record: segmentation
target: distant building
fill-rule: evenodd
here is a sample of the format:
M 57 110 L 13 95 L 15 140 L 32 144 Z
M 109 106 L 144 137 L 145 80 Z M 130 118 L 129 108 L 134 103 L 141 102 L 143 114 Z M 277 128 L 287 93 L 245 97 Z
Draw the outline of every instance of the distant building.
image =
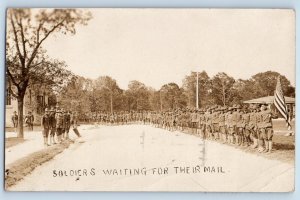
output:
M 23 113 L 25 117 L 30 110 L 32 112 L 35 118 L 34 124 L 39 124 L 41 115 L 44 113 L 44 109 L 49 106 L 49 92 L 47 91 L 40 92 L 34 91 L 34 92 L 30 89 L 28 89 L 24 98 L 24 108 Z M 13 127 L 11 118 L 13 114 L 14 111 L 18 111 L 18 106 L 17 99 L 12 96 L 8 89 L 7 88 L 6 95 L 6 116 L 5 127 Z
M 260 104 L 265 103 L 269 105 L 269 108 L 273 109 L 275 112 L 276 113 L 278 114 L 278 112 L 273 103 L 274 101 L 274 96 L 267 96 L 263 97 L 255 99 L 245 101 L 242 103 L 249 104 Z M 295 98 L 289 97 L 285 97 L 285 102 L 286 102 L 289 113 L 292 118 L 295 118 Z

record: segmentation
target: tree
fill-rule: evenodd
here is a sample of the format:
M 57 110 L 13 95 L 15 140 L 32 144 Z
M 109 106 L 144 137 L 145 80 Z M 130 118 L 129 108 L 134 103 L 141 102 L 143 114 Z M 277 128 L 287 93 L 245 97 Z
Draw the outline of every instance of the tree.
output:
M 211 94 L 214 100 L 214 103 L 217 104 L 225 105 L 229 105 L 232 100 L 234 96 L 234 90 L 233 86 L 235 82 L 235 79 L 229 76 L 225 73 L 224 72 L 220 72 L 212 78 L 212 94 Z
M 18 104 L 18 113 L 19 117 L 18 130 L 18 137 L 23 137 L 23 111 L 24 97 L 27 89 L 30 84 L 38 81 L 45 80 L 59 84 L 60 81 L 63 82 L 62 76 L 68 75 L 67 71 L 63 68 L 64 64 L 57 61 L 50 61 L 45 54 L 46 52 L 42 49 L 42 45 L 53 33 L 61 33 L 66 34 L 68 33 L 75 34 L 76 30 L 75 28 L 76 24 L 86 25 L 87 21 L 92 17 L 90 13 L 75 9 L 47 9 L 39 10 L 34 13 L 29 9 L 9 9 L 7 12 L 7 18 L 6 59 L 6 72 L 8 79 L 8 87 L 13 96 L 17 98 Z
M 150 106 L 149 98 L 150 94 L 148 88 L 142 83 L 138 81 L 134 80 L 135 81 L 130 81 L 130 82 L 128 86 L 128 90 L 126 91 L 128 103 L 129 105 L 129 110 L 150 110 L 151 107 Z
M 93 86 L 97 96 L 98 96 L 100 106 L 102 110 L 106 110 L 107 112 L 107 108 L 110 108 L 110 112 L 113 113 L 114 109 L 114 106 L 118 103 L 114 101 L 117 96 L 122 94 L 122 91 L 117 84 L 116 80 L 108 76 L 101 76 L 94 81 L 94 86 Z
M 185 77 L 183 81 L 183 85 L 184 93 L 188 98 L 188 100 L 187 105 L 190 107 L 195 107 L 196 105 L 196 92 L 197 72 L 191 72 L 191 74 L 190 75 Z M 205 71 L 203 71 L 198 74 L 199 81 L 198 79 L 199 86 L 199 107 L 203 107 L 210 104 L 209 100 L 208 102 L 209 97 L 209 93 L 211 86 L 210 78 Z
M 89 96 L 92 91 L 92 84 L 90 79 L 87 79 L 83 77 L 78 76 L 74 76 L 71 80 L 62 90 L 58 96 L 58 102 L 62 108 L 78 112 L 79 117 L 82 118 L 86 117 L 86 113 L 89 113 L 94 106 L 92 108 L 89 103 L 90 99 Z
M 253 93 L 252 93 L 256 98 L 266 96 L 273 96 L 276 87 L 277 81 L 278 76 L 280 76 L 280 79 L 284 95 L 289 96 L 294 96 L 295 94 L 295 88 L 290 85 L 290 81 L 284 76 L 277 72 L 271 71 L 267 71 L 265 72 L 259 73 L 252 76 L 248 83 L 248 88 L 253 88 Z
M 169 83 L 162 86 L 159 92 L 160 92 L 162 108 L 162 110 L 167 110 L 180 108 L 185 107 L 187 103 L 185 99 L 186 99 L 185 95 L 183 93 L 183 89 L 180 89 L 178 85 L 175 83 Z

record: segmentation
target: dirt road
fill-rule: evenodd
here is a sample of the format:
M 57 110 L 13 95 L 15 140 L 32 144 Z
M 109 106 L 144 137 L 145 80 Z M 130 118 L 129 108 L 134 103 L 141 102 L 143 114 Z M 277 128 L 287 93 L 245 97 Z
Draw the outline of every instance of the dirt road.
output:
M 205 141 L 205 166 L 202 166 L 203 148 L 203 141 L 197 137 L 177 132 L 171 132 L 146 125 L 125 125 L 123 126 L 89 126 L 81 130 L 83 140 L 78 140 L 69 148 L 49 162 L 37 168 L 23 180 L 8 190 L 15 191 L 111 191 L 229 191 L 271 191 L 282 192 L 294 190 L 294 165 L 274 160 L 269 160 L 263 157 L 243 152 L 231 146 L 212 141 Z

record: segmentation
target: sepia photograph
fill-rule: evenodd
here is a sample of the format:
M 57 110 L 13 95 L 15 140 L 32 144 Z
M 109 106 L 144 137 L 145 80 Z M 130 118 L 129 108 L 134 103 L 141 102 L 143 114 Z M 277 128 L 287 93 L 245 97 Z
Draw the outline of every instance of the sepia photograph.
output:
M 293 192 L 295 187 L 295 114 L 296 58 L 295 11 L 290 9 L 142 8 L 8 8 L 6 14 L 5 106 L 4 161 L 5 165 L 4 190 L 9 191 L 86 191 L 143 192 L 147 191 L 182 192 Z

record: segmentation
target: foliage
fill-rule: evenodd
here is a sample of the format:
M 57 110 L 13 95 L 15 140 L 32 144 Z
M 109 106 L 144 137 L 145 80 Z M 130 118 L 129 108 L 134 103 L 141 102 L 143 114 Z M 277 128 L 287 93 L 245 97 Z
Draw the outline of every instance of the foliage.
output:
M 66 33 L 75 34 L 76 32 L 76 24 L 86 25 L 87 21 L 91 18 L 91 14 L 88 12 L 84 12 L 79 9 L 41 9 L 37 10 L 33 9 L 16 9 L 14 8 L 7 11 L 7 26 L 6 49 L 6 73 L 8 80 L 8 88 L 10 92 L 18 101 L 18 111 L 19 119 L 18 136 L 23 138 L 23 113 L 24 97 L 29 86 L 38 84 L 51 85 L 58 90 L 60 85 L 61 86 L 67 83 L 71 75 L 70 71 L 66 70 L 66 63 L 56 60 L 49 59 L 46 54 L 46 52 L 42 47 L 43 42 L 48 39 L 50 35 L 57 33 L 68 34 Z

